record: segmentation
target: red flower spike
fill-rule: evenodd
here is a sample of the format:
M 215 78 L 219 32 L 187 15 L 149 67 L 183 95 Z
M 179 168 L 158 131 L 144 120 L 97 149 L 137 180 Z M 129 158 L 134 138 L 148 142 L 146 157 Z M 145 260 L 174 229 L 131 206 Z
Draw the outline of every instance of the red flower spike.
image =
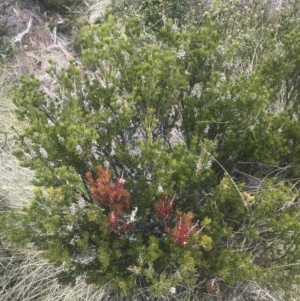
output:
M 122 178 L 117 178 L 114 184 L 112 181 L 110 172 L 102 167 L 103 166 L 98 166 L 97 170 L 97 174 L 98 178 L 94 179 L 91 172 L 87 172 L 86 175 L 88 181 L 91 187 L 90 190 L 92 197 L 96 200 L 100 201 L 102 204 L 110 206 L 112 211 L 107 216 L 109 225 L 113 229 L 119 228 L 117 229 L 121 231 L 125 232 L 133 227 L 134 225 L 132 222 L 126 223 L 121 219 L 124 212 L 129 210 L 130 204 L 130 196 L 128 191 L 124 188 L 125 180 Z
M 179 216 L 177 219 L 174 229 L 166 228 L 166 232 L 170 235 L 171 235 L 174 242 L 181 245 L 185 245 L 187 242 L 189 237 L 196 231 L 197 223 L 196 224 L 192 222 L 193 216 L 194 218 L 193 213 L 189 212 L 186 214 L 179 214 Z
M 171 214 L 174 203 L 174 202 L 173 198 L 171 201 L 167 201 L 167 199 L 166 195 L 162 193 L 160 196 L 160 203 L 159 203 L 155 206 L 155 210 L 158 215 L 162 218 L 170 220 L 169 219 L 171 218 Z
M 91 194 L 94 199 L 98 200 L 104 204 L 111 206 L 122 203 L 125 210 L 128 210 L 130 205 L 130 196 L 128 191 L 123 187 L 125 183 L 125 179 L 117 179 L 114 185 L 111 180 L 111 175 L 109 171 L 105 169 L 101 166 L 98 166 L 97 174 L 98 178 L 95 180 L 90 172 L 87 173 L 86 176 L 91 187 Z

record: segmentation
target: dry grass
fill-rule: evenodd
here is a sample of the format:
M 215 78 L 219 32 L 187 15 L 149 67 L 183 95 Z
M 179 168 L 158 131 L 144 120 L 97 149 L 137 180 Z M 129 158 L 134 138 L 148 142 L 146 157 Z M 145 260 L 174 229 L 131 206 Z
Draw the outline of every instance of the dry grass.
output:
M 99 20 L 103 17 L 108 7 L 111 5 L 112 1 L 113 0 L 90 0 L 89 2 L 91 6 L 90 7 L 88 11 L 89 18 L 89 22 L 92 23 L 94 23 Z
M 2 301 L 15 300 L 30 301 L 34 300 L 49 301 L 72 301 L 76 300 L 85 301 L 96 301 L 105 300 L 105 289 L 100 289 L 93 285 L 88 286 L 82 279 L 78 278 L 76 285 L 72 287 L 68 285 L 64 286 L 57 284 L 56 277 L 62 268 L 53 268 L 48 262 L 41 258 L 40 253 L 34 249 L 29 247 L 24 251 L 17 249 L 12 245 L 3 243 L 0 247 L 0 257 L 1 261 L 0 270 L 0 296 Z
M 12 154 L 16 147 L 16 138 L 17 134 L 20 129 L 20 126 L 14 114 L 14 106 L 6 91 L 2 88 L 0 91 L 0 200 L 2 207 L 17 209 L 27 204 L 32 194 L 32 187 L 29 181 L 33 178 L 33 173 L 27 169 L 20 167 L 19 162 Z

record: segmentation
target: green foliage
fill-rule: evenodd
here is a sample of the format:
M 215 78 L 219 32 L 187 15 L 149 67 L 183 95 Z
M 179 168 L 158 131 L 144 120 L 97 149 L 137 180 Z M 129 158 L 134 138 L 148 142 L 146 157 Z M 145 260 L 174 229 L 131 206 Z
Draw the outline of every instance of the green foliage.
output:
M 151 28 L 160 28 L 166 21 L 168 19 L 176 20 L 176 22 L 180 27 L 192 24 L 197 24 L 202 21 L 203 13 L 207 10 L 212 7 L 212 1 L 208 0 L 200 1 L 192 0 L 188 1 L 172 0 L 150 0 L 142 2 L 135 0 L 123 0 L 119 1 L 112 1 L 112 5 L 113 9 L 116 14 L 124 15 L 124 13 L 139 12 L 141 13 L 141 17 L 147 26 L 151 26 Z
M 77 5 L 78 5 L 82 2 L 81 1 L 67 0 L 42 0 L 43 6 L 44 4 L 46 8 L 54 10 L 61 12 L 65 12 L 69 10 L 72 6 Z
M 53 6 L 68 5 L 70 5 L 72 2 L 69 0 L 47 0 L 43 1 L 46 5 Z
M 287 35 L 286 30 L 297 25 L 286 17 L 288 10 L 275 15 L 283 21 L 282 26 L 274 27 L 272 18 L 267 22 L 264 13 L 251 9 L 233 14 L 235 8 L 222 3 L 202 15 L 201 22 L 188 22 L 190 9 L 173 1 L 174 17 L 184 15 L 182 28 L 169 18 L 149 28 L 151 18 L 159 20 L 158 11 L 170 2 L 148 2 L 145 15 L 147 20 L 134 17 L 107 16 L 100 24 L 82 27 L 77 43 L 81 46 L 80 65 L 71 62 L 67 68 L 59 71 L 53 62 L 48 74 L 58 82 L 53 99 L 45 94 L 34 77 L 22 77 L 20 86 L 15 95 L 18 117 L 28 124 L 21 137 L 20 147 L 16 154 L 23 164 L 36 171 L 35 185 L 39 187 L 30 206 L 18 218 L 13 214 L 2 218 L 1 223 L 8 226 L 11 239 L 24 243 L 31 242 L 43 251 L 46 258 L 65 269 L 60 278 L 62 282 L 73 282 L 77 276 L 84 275 L 87 282 L 101 285 L 109 283 L 112 290 L 124 296 L 130 296 L 138 289 L 148 288 L 148 293 L 157 297 L 172 294 L 172 287 L 183 293 L 191 288 L 198 293 L 207 293 L 218 296 L 223 287 L 253 280 L 263 285 L 274 284 L 288 288 L 298 281 L 300 235 L 298 183 L 292 178 L 300 172 L 297 166 L 299 147 L 298 114 L 299 76 L 295 74 L 299 67 L 298 34 L 296 30 Z M 260 183 L 250 192 L 249 179 L 256 179 Z M 236 167 L 246 161 L 244 169 L 238 173 Z M 242 176 L 249 172 L 248 179 Z

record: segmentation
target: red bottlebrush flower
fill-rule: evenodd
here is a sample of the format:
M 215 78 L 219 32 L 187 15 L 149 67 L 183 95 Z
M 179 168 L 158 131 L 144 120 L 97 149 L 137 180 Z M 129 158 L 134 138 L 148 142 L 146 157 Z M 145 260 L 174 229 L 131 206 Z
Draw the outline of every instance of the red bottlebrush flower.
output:
M 120 231 L 124 232 L 133 227 L 133 223 L 125 223 L 121 218 L 124 212 L 129 210 L 130 204 L 130 196 L 128 191 L 124 188 L 125 180 L 122 178 L 117 178 L 114 184 L 112 181 L 110 172 L 102 167 L 103 166 L 98 166 L 97 170 L 97 174 L 98 178 L 94 179 L 91 172 L 87 172 L 86 176 L 89 183 L 91 187 L 90 191 L 92 196 L 95 200 L 98 200 L 102 203 L 109 206 L 113 209 L 108 215 L 108 220 L 109 224 L 112 229 L 118 228 Z
M 174 203 L 174 202 L 173 198 L 171 201 L 167 201 L 167 198 L 165 194 L 163 193 L 161 193 L 160 196 L 160 203 L 159 203 L 155 206 L 155 210 L 158 215 L 162 218 L 166 219 L 170 219 L 171 218 L 171 214 Z
M 90 171 L 86 174 L 88 181 L 91 187 L 91 194 L 94 199 L 98 200 L 104 204 L 110 206 L 122 203 L 125 210 L 128 210 L 130 205 L 130 196 L 128 191 L 123 187 L 125 183 L 125 179 L 117 179 L 114 185 L 111 180 L 111 175 L 109 171 L 105 169 L 101 166 L 98 166 L 97 173 L 98 177 L 95 181 Z
M 181 245 L 185 245 L 187 242 L 189 237 L 196 231 L 197 223 L 192 222 L 193 216 L 194 218 L 193 213 L 189 212 L 186 214 L 179 214 L 179 216 L 177 219 L 174 229 L 166 228 L 166 232 L 170 235 L 172 236 L 174 243 L 180 244 Z

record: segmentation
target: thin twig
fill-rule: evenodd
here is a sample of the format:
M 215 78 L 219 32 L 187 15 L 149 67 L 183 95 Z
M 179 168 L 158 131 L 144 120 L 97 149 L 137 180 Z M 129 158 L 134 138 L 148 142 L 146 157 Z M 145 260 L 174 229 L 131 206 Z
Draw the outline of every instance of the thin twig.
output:
M 22 38 L 28 33 L 29 33 L 30 30 L 32 26 L 32 17 L 30 17 L 26 30 L 18 34 L 13 40 L 13 42 L 21 42 Z
M 206 152 L 222 169 L 227 175 L 232 182 L 239 194 L 240 195 L 243 202 L 246 208 L 248 209 L 248 205 L 243 196 L 241 192 L 235 182 L 227 171 L 218 160 L 211 155 L 206 149 L 202 148 L 202 150 Z

